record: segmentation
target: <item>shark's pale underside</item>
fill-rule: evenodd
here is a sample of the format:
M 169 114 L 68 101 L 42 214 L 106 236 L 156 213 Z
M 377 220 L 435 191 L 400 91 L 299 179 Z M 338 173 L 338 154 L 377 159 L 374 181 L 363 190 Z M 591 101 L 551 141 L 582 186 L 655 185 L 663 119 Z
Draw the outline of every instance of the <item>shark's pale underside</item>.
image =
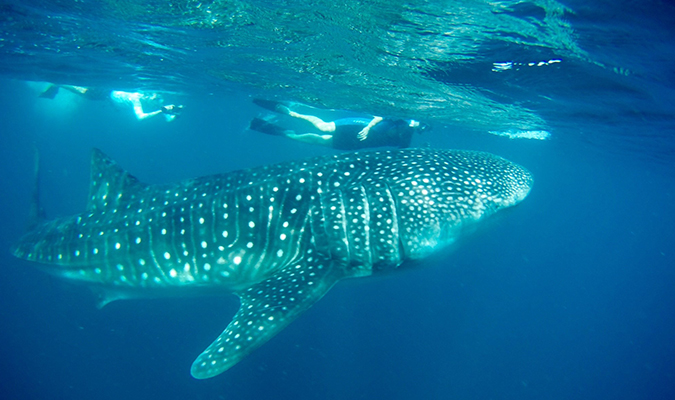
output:
M 194 378 L 210 378 L 227 370 L 271 338 L 322 297 L 340 279 L 380 274 L 403 267 L 451 244 L 495 212 L 515 205 L 526 197 L 534 180 L 527 170 L 500 157 L 484 152 L 420 149 L 351 153 L 267 166 L 190 180 L 175 184 L 149 185 L 140 182 L 97 149 L 93 151 L 90 193 L 86 212 L 40 224 L 23 237 L 12 251 L 17 257 L 43 264 L 47 272 L 92 286 L 101 296 L 101 305 L 122 298 L 196 295 L 206 293 L 234 293 L 240 297 L 241 307 L 223 333 L 194 361 L 191 371 Z

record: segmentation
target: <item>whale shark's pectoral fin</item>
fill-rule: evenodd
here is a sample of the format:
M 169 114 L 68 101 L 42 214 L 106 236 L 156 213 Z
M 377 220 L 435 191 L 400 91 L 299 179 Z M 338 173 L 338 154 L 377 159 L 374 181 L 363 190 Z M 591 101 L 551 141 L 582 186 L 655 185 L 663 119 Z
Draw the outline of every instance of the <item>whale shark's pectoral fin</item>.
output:
M 271 277 L 239 293 L 241 304 L 238 311 L 226 329 L 194 362 L 191 369 L 192 376 L 198 379 L 210 378 L 225 371 L 270 339 L 316 302 L 343 276 L 336 271 L 330 260 L 312 257 L 291 264 Z

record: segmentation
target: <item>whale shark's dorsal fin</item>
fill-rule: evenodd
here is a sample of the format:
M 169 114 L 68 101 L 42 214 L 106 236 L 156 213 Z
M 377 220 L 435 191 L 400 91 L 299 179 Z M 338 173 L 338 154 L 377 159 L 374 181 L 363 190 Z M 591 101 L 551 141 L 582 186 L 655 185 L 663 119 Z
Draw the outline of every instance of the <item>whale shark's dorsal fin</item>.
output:
M 222 373 L 237 363 L 247 355 L 265 343 L 321 298 L 339 280 L 345 277 L 344 272 L 337 268 L 327 259 L 308 256 L 301 260 L 289 265 L 271 277 L 239 293 L 241 304 L 239 309 L 226 329 L 194 362 L 191 369 L 192 376 L 198 379 L 206 379 Z
M 121 167 L 114 161 L 98 149 L 93 149 L 91 160 L 91 174 L 89 198 L 87 208 L 88 211 L 101 210 L 108 208 L 115 208 L 129 200 L 130 195 L 144 189 L 148 186 L 140 182 Z
M 29 212 L 29 217 L 28 232 L 34 229 L 45 220 L 45 213 L 40 203 L 40 155 L 36 146 L 32 149 L 34 154 L 33 189 Z

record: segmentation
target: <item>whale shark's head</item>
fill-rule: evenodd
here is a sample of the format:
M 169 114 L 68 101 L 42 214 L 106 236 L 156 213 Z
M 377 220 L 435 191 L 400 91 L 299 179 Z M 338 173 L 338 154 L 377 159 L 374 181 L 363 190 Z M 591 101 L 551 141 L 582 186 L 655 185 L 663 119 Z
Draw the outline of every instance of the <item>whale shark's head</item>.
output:
M 399 163 L 391 175 L 388 183 L 393 191 L 396 204 L 401 244 L 403 251 L 408 259 L 416 259 L 424 257 L 433 251 L 451 244 L 468 231 L 472 230 L 479 222 L 501 210 L 514 206 L 523 200 L 529 193 L 533 183 L 533 177 L 525 168 L 493 154 L 481 152 L 449 150 L 428 152 L 418 151 L 408 153 L 405 163 Z

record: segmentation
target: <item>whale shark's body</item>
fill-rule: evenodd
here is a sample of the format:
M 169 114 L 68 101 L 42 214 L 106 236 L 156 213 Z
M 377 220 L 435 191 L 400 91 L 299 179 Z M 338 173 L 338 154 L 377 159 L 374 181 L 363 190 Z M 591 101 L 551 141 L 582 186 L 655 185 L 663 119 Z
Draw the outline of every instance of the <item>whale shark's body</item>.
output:
M 17 257 L 43 264 L 50 273 L 88 284 L 101 294 L 101 305 L 120 298 L 231 292 L 240 296 L 241 307 L 225 330 L 193 363 L 191 373 L 196 378 L 207 378 L 220 374 L 262 345 L 323 296 L 339 279 L 368 276 L 396 269 L 451 244 L 491 214 L 517 204 L 527 196 L 533 179 L 526 169 L 489 153 L 447 150 L 409 149 L 396 151 L 353 153 L 286 163 L 189 180 L 178 184 L 148 185 L 139 182 L 98 150 L 93 151 L 90 195 L 86 212 L 41 224 L 25 235 L 13 250 Z

